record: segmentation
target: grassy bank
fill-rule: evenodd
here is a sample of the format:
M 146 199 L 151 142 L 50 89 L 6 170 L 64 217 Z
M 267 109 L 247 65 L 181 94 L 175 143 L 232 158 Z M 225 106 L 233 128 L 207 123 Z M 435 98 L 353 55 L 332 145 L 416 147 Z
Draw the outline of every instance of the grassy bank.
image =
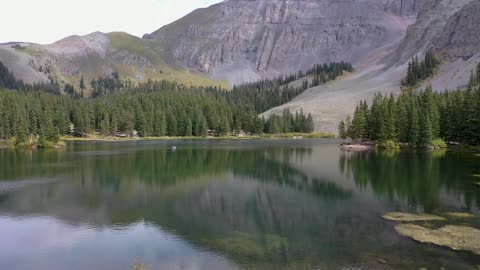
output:
M 329 138 L 336 138 L 335 134 L 323 132 L 315 132 L 313 133 L 293 133 L 273 134 L 263 134 L 258 136 L 261 138 L 273 138 L 292 139 L 303 139 L 301 138 L 308 139 Z
M 376 144 L 376 148 L 379 149 L 432 149 L 437 150 L 449 148 L 446 142 L 441 139 L 436 139 L 434 140 L 433 140 L 429 143 L 425 145 L 414 145 L 406 143 L 399 143 L 395 141 L 391 140 L 378 141 Z
M 8 140 L 1 140 L 0 143 L 0 148 L 21 149 L 32 149 L 43 148 L 47 149 L 56 148 L 61 148 L 65 147 L 65 143 L 63 141 L 53 142 L 45 140 L 33 139 L 23 142 L 24 141 L 19 141 L 14 137 Z

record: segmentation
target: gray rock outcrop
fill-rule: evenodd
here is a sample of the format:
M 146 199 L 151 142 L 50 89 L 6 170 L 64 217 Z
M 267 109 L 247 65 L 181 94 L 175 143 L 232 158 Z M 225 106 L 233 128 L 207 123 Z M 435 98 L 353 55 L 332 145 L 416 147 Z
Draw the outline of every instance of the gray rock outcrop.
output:
M 399 41 L 404 35 L 408 25 L 414 22 L 415 17 L 427 0 L 370 0 L 362 1 L 348 0 L 342 1 L 328 0 L 229 0 L 205 9 L 197 10 L 179 20 L 147 36 L 162 41 L 175 58 L 190 68 L 195 68 L 214 77 L 225 77 L 233 84 L 249 79 L 238 74 L 251 74 L 251 79 L 255 79 L 255 74 L 264 77 L 293 72 L 310 67 L 314 64 L 329 61 L 350 61 L 357 65 L 369 60 L 366 56 L 372 51 Z

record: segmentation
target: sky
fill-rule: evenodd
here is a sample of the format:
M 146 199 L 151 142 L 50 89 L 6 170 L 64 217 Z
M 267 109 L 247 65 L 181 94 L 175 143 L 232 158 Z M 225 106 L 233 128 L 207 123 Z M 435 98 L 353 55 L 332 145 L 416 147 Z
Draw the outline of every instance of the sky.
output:
M 70 35 L 83 35 L 98 31 L 104 32 L 121 31 L 141 37 L 144 33 L 151 33 L 162 26 L 182 17 L 195 9 L 221 2 L 220 0 L 2 0 L 1 8 L 3 12 L 0 16 L 0 43 L 15 41 L 25 41 L 43 44 L 48 44 Z

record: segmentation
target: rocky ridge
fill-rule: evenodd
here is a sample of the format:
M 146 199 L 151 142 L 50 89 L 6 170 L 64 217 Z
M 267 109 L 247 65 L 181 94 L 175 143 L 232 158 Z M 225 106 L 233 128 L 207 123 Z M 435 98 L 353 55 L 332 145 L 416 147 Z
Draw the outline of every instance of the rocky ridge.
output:
M 122 77 L 133 80 L 160 79 L 172 80 L 187 84 L 206 85 L 219 85 L 220 83 L 209 79 L 197 72 L 186 69 L 174 61 L 167 64 L 164 58 L 168 57 L 163 54 L 161 47 L 157 42 L 143 39 L 121 32 L 106 33 L 96 32 L 85 36 L 73 36 L 67 37 L 52 44 L 42 45 L 26 43 L 16 43 L 0 44 L 0 61 L 6 65 L 14 74 L 17 78 L 30 83 L 41 81 L 45 82 L 51 79 L 56 80 L 62 84 L 71 83 L 78 86 L 80 77 L 84 77 L 88 87 L 91 80 L 103 76 L 109 75 L 113 72 L 118 72 Z
M 317 63 L 344 60 L 359 64 L 369 60 L 364 57 L 372 51 L 399 41 L 404 35 L 408 25 L 412 24 L 417 14 L 422 8 L 426 0 L 372 0 L 362 1 L 348 0 L 344 1 L 328 0 L 229 0 L 205 9 L 197 10 L 177 21 L 145 37 L 162 41 L 170 52 L 180 62 L 189 67 L 198 69 L 214 78 L 227 78 L 231 84 L 290 72 L 308 68 Z

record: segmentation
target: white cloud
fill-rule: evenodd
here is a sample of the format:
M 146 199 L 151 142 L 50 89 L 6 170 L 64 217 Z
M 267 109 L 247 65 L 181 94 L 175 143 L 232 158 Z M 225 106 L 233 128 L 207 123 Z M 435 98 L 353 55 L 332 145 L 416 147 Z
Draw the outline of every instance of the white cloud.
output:
M 169 23 L 187 14 L 195 9 L 217 3 L 221 0 L 40 0 L 4 0 L 1 6 L 0 21 L 0 42 L 17 41 L 29 41 L 43 44 L 50 43 L 67 36 L 74 34 L 82 35 L 97 31 L 107 32 L 116 31 L 123 31 L 140 37 L 144 34 L 152 32 L 164 25 Z

